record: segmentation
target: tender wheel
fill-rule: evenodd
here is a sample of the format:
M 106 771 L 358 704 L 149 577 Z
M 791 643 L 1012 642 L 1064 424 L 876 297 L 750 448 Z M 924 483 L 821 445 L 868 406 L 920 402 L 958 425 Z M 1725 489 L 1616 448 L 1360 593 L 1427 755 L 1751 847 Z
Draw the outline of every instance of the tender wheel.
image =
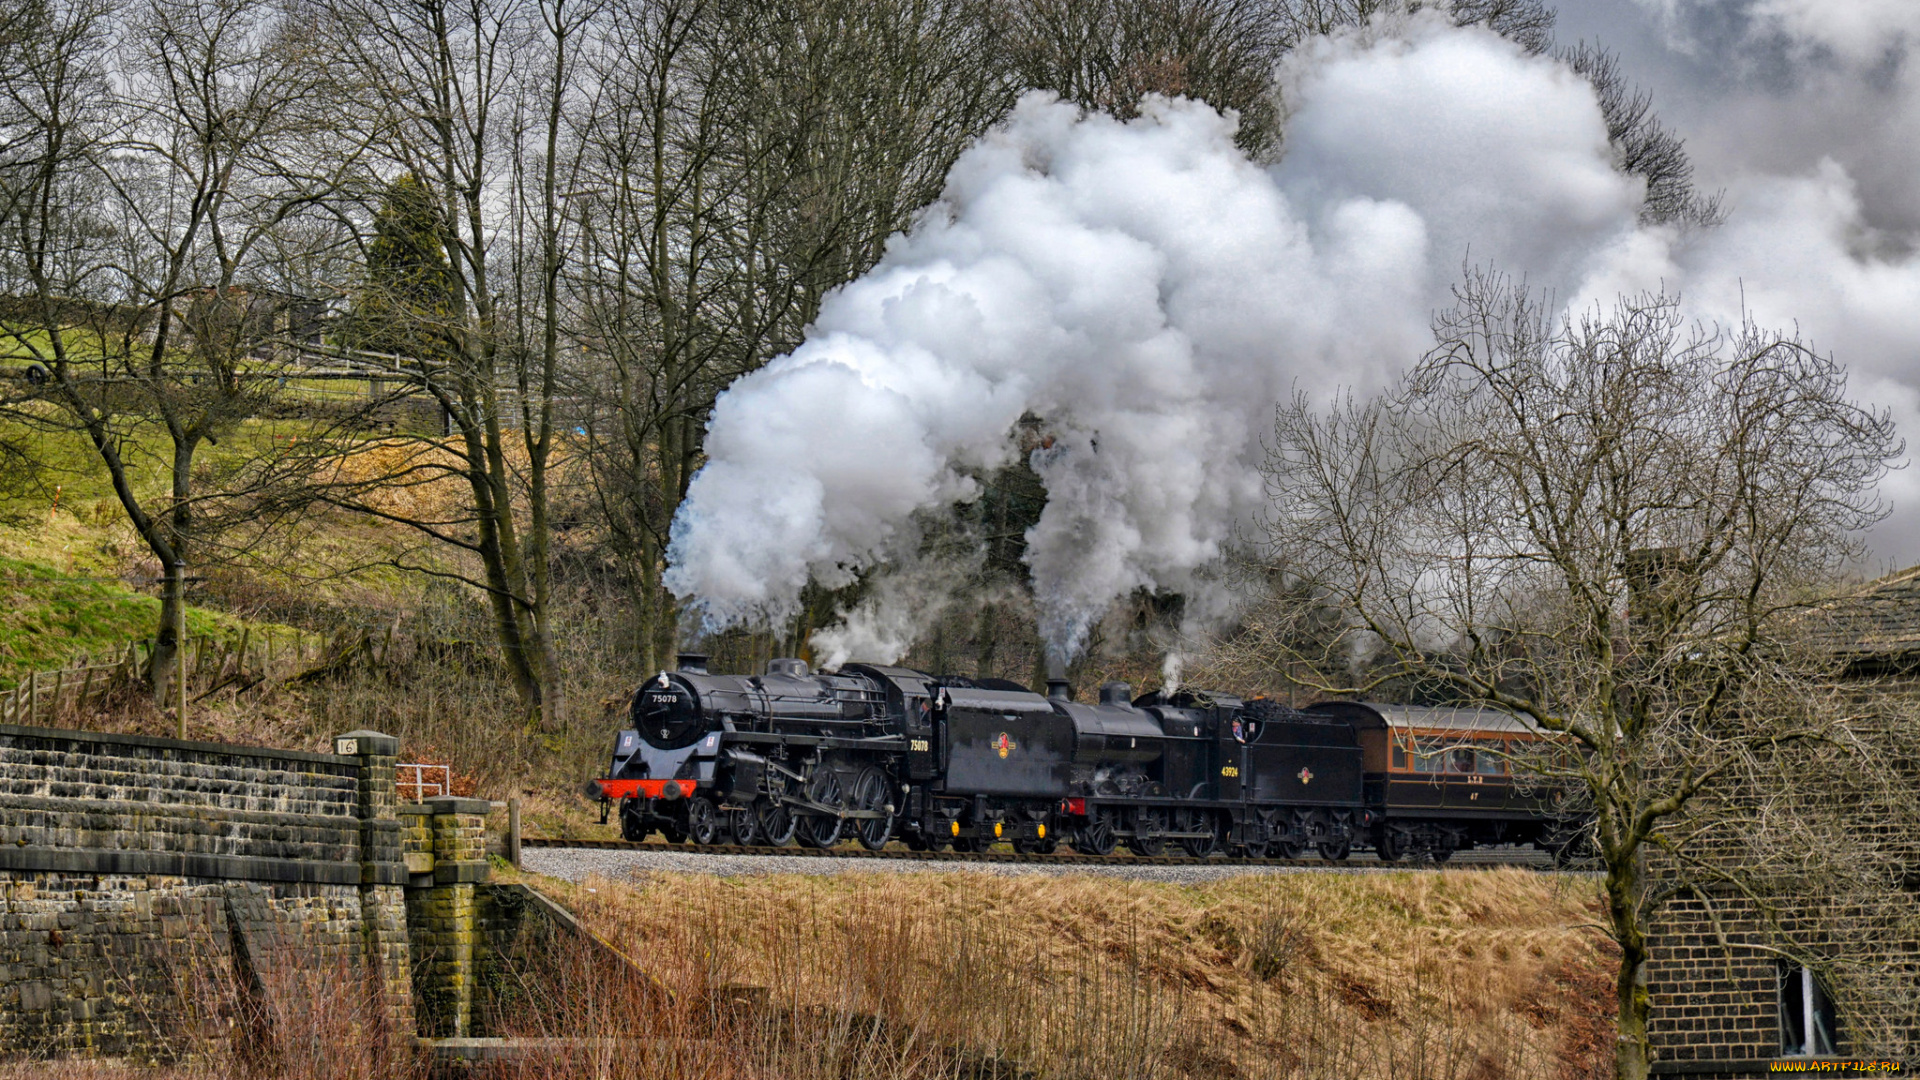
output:
M 1452 857 L 1455 852 L 1455 848 L 1444 846 L 1435 846 L 1430 853 L 1433 862 L 1437 864 L 1446 862 Z
M 1092 808 L 1089 812 L 1087 824 L 1076 832 L 1071 845 L 1081 854 L 1107 856 L 1115 852 L 1116 838 L 1106 811 Z
M 791 846 L 795 840 L 797 822 L 794 815 L 783 805 L 768 799 L 761 799 L 756 804 L 756 813 L 762 842 L 770 846 L 781 847 Z
M 1376 839 L 1375 848 L 1377 858 L 1384 863 L 1398 862 L 1406 853 L 1404 842 L 1390 828 L 1382 831 Z
M 1146 857 L 1157 857 L 1164 854 L 1166 847 L 1165 833 L 1168 827 L 1168 815 L 1166 810 L 1158 808 L 1141 808 L 1134 813 L 1134 836 L 1127 839 L 1127 847 L 1136 855 Z
M 880 812 L 886 815 L 878 818 L 857 819 L 854 826 L 856 837 L 865 849 L 875 851 L 883 849 L 891 838 L 894 825 L 892 814 L 888 812 L 892 797 L 892 784 L 878 768 L 868 767 L 861 774 L 855 784 L 853 806 L 855 810 Z
M 624 798 L 620 801 L 619 814 L 622 838 L 630 842 L 644 842 L 653 830 L 646 824 L 641 800 L 630 798 Z
M 733 843 L 745 846 L 755 846 L 763 842 L 758 819 L 752 807 L 742 807 L 729 810 L 728 817 Z
M 844 823 L 842 818 L 820 815 L 808 815 L 801 820 L 798 835 L 802 844 L 825 849 L 832 847 L 841 840 Z M 807 785 L 807 796 L 812 802 L 838 808 L 844 805 L 841 785 L 837 774 L 829 767 L 822 765 L 816 768 Z
M 696 795 L 687 802 L 687 826 L 686 835 L 694 844 L 703 846 L 717 844 L 720 840 L 723 828 L 720 815 L 711 799 L 703 795 Z
M 1318 845 L 1318 850 L 1322 857 L 1329 861 L 1343 861 L 1350 855 L 1352 846 L 1350 841 L 1339 841 L 1335 842 L 1324 842 Z
M 1270 857 L 1289 860 L 1298 860 L 1305 857 L 1305 845 L 1300 843 L 1285 841 L 1272 841 L 1269 846 L 1269 853 Z

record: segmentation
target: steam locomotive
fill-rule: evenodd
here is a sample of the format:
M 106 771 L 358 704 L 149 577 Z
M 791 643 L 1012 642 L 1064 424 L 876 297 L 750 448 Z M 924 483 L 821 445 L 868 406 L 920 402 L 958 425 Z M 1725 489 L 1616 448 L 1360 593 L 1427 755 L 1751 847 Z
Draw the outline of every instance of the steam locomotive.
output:
M 1297 710 L 1271 701 L 1187 690 L 1133 697 L 1126 683 L 1107 683 L 1094 703 L 1078 702 L 1065 681 L 1051 681 L 1044 696 L 1006 680 L 939 677 L 900 667 L 850 663 L 835 672 L 813 672 L 802 659 L 775 659 L 761 676 L 710 675 L 702 656 L 682 654 L 680 668 L 648 679 L 632 697 L 631 728 L 619 732 L 608 775 L 587 786 L 632 842 L 657 833 L 676 843 L 830 847 L 850 838 L 875 851 L 896 838 L 915 850 L 982 850 L 1002 839 L 1022 853 L 1051 853 L 1063 840 L 1077 852 L 1109 856 L 1121 844 L 1138 855 L 1157 856 L 1176 843 L 1187 855 L 1341 859 L 1364 847 L 1385 861 L 1420 858 L 1443 861 L 1462 848 L 1504 843 L 1561 849 L 1571 831 L 1544 786 L 1511 764 L 1542 736 L 1513 715 L 1486 709 L 1432 709 L 1333 701 Z

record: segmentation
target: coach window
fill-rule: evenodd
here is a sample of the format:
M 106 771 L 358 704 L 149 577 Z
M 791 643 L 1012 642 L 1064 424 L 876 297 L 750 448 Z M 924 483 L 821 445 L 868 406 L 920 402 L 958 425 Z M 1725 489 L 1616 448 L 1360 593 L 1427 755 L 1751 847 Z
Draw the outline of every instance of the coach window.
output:
M 1504 753 L 1504 745 L 1497 741 L 1490 741 L 1481 744 L 1481 748 L 1476 757 L 1477 771 L 1484 775 L 1505 775 L 1508 771 L 1508 760 Z
M 1411 736 L 1394 733 L 1390 733 L 1389 739 L 1391 750 L 1391 769 L 1403 771 L 1409 768 L 1407 743 L 1411 740 Z
M 1779 970 L 1779 1013 L 1782 1057 L 1814 1057 L 1834 1054 L 1837 1024 L 1833 1002 L 1813 970 L 1783 961 Z
M 1414 746 L 1414 771 L 1421 773 L 1440 773 L 1446 770 L 1446 754 L 1444 740 L 1434 737 L 1417 737 Z
M 1459 774 L 1472 774 L 1475 770 L 1475 751 L 1469 747 L 1456 747 L 1450 751 L 1449 756 L 1448 772 Z

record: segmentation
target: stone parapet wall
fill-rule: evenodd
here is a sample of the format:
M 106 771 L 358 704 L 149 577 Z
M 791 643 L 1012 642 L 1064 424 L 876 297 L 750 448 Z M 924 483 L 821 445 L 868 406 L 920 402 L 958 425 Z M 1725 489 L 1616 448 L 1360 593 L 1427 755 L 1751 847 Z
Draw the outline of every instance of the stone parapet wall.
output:
M 336 741 L 337 754 L 318 754 L 121 735 L 0 726 L 0 1054 L 163 1056 L 198 983 L 214 977 L 251 994 L 280 976 L 283 983 L 372 971 L 385 994 L 374 996 L 388 1027 L 410 1035 L 413 1019 L 401 825 L 395 815 L 394 771 L 398 742 L 375 732 L 353 732 Z
M 0 871 L 163 875 L 263 881 L 359 884 L 362 853 L 358 759 L 341 756 L 241 748 L 216 744 L 0 725 Z
M 442 796 L 400 809 L 411 880 L 420 886 L 407 891 L 407 921 L 414 958 L 413 981 L 421 1034 L 431 1037 L 463 1038 L 473 1034 L 477 947 L 482 945 L 476 926 L 476 885 L 487 880 L 485 818 L 490 808 L 485 800 Z M 427 843 L 427 858 L 418 856 L 423 832 Z

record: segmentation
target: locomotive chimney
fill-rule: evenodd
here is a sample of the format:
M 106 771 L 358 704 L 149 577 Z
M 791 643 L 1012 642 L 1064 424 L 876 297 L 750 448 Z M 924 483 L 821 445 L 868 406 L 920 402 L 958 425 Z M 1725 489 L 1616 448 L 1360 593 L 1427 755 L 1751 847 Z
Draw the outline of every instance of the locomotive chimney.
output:
M 681 652 L 678 658 L 678 665 L 680 670 L 686 673 L 704 675 L 708 674 L 708 654 Z
M 1051 677 L 1047 680 L 1047 697 L 1054 699 L 1068 701 L 1073 700 L 1073 691 L 1070 683 L 1065 678 Z

